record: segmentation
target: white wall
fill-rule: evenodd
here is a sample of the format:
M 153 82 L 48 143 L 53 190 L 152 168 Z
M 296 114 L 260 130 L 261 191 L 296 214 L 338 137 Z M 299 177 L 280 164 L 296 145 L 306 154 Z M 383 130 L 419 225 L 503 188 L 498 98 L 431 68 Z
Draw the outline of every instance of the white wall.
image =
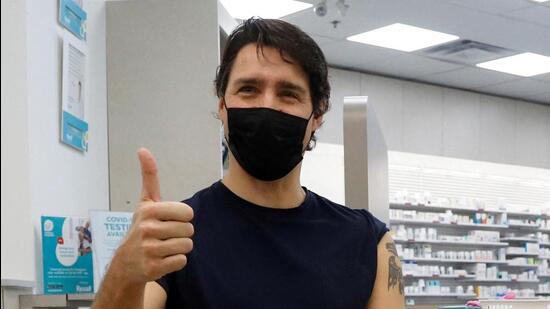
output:
M 331 102 L 333 107 L 325 117 L 325 124 L 318 132 L 319 142 L 342 144 L 342 111 L 343 97 L 350 95 L 368 95 L 370 103 L 374 105 L 389 150 L 417 153 L 545 168 L 550 168 L 550 106 L 541 105 L 464 91 L 343 70 L 331 69 L 329 73 L 332 90 Z
M 1 236 L 1 275 L 2 281 L 12 279 L 35 281 L 33 234 L 30 214 L 29 141 L 28 137 L 29 131 L 27 96 L 26 31 L 27 27 L 25 18 L 26 10 L 25 2 L 18 0 L 6 0 L 1 2 L 1 44 L 2 48 L 1 59 Z M 14 230 L 18 234 L 14 238 Z M 26 244 L 23 249 L 20 244 Z
M 506 201 L 508 210 L 522 211 L 539 209 L 546 212 L 550 211 L 550 169 L 476 161 L 436 156 L 390 151 L 388 155 L 389 161 L 389 178 L 390 196 L 395 196 L 396 192 L 407 189 L 410 194 L 422 194 L 426 191 L 430 192 L 434 201 L 440 198 L 459 199 L 467 198 L 485 200 L 487 207 L 494 207 L 499 199 Z
M 89 209 L 109 209 L 106 80 L 105 17 L 105 3 L 100 0 L 85 0 L 83 6 L 88 14 L 87 37 L 88 55 L 88 78 L 85 117 L 89 125 L 89 152 L 82 153 L 60 143 L 60 123 L 62 47 L 62 34 L 64 30 L 58 23 L 58 0 L 27 0 L 27 15 L 28 115 L 29 131 L 27 137 L 29 141 L 30 196 L 31 216 L 35 230 L 35 261 L 39 291 L 42 286 L 42 260 L 40 234 L 40 215 L 68 215 L 87 216 Z
M 221 163 L 219 130 L 220 122 L 214 118 L 212 113 L 217 111 L 217 100 L 214 94 L 213 82 L 219 57 L 218 37 L 217 0 L 192 1 L 168 0 L 111 1 L 107 6 L 108 53 L 109 146 L 110 154 L 111 210 L 133 211 L 136 206 L 141 188 L 141 176 L 136 152 L 139 147 L 148 147 L 157 158 L 162 196 L 166 200 L 183 200 L 202 188 L 210 185 L 221 177 Z

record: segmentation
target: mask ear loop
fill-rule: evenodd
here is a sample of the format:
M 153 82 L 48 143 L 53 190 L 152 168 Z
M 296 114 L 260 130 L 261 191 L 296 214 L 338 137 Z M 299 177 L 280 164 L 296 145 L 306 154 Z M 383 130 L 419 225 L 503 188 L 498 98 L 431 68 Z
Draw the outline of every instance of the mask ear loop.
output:
M 306 145 L 306 146 L 302 152 L 302 156 L 303 156 L 309 147 L 313 137 L 315 133 L 315 129 L 311 134 L 309 139 Z M 314 110 L 313 109 L 309 117 L 308 118 L 308 124 L 314 114 Z
M 228 106 L 227 108 L 225 97 L 222 97 L 223 105 L 226 110 L 226 115 L 228 111 Z M 228 137 L 225 136 L 225 134 L 222 135 L 224 135 L 224 139 L 227 146 L 229 149 L 229 144 Z M 227 117 L 227 123 L 229 120 L 227 115 Z M 226 125 L 225 123 L 224 125 L 222 121 L 222 123 L 225 127 Z
M 225 97 L 223 97 L 221 98 L 223 102 L 223 106 L 224 106 L 226 110 L 226 112 L 228 108 L 227 107 Z

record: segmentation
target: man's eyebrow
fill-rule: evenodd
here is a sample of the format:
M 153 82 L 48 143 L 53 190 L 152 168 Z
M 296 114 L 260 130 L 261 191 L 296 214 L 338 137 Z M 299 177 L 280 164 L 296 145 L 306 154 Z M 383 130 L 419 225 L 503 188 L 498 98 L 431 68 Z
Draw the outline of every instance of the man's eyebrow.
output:
M 262 83 L 263 82 L 259 79 L 255 78 L 239 78 L 235 80 L 234 84 L 237 85 L 257 85 L 261 85 Z
M 307 90 L 303 87 L 292 82 L 284 80 L 277 82 L 277 87 L 284 88 L 289 90 L 293 90 L 298 92 L 301 94 L 306 94 Z M 238 78 L 234 81 L 234 85 L 254 85 L 259 86 L 264 84 L 264 81 L 258 78 Z
M 287 81 L 281 81 L 276 84 L 279 86 L 279 87 L 287 89 L 296 91 L 302 93 L 300 94 L 305 94 L 308 92 L 304 88 L 294 83 Z

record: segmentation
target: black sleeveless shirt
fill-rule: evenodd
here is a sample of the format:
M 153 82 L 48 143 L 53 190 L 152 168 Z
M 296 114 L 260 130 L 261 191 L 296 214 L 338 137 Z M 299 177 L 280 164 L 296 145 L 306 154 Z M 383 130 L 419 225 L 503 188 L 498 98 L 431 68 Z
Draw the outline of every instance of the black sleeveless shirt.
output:
M 189 263 L 181 270 L 167 275 L 157 280 L 167 293 L 166 308 L 237 308 L 241 309 L 298 308 L 329 308 L 364 309 L 371 295 L 377 270 L 377 244 L 387 231 L 386 225 L 373 216 L 366 210 L 355 210 L 332 202 L 304 188 L 307 197 L 300 206 L 290 209 L 276 209 L 259 206 L 240 198 L 219 181 L 184 201 L 193 208 L 195 233 L 193 237 L 194 249 L 187 255 Z

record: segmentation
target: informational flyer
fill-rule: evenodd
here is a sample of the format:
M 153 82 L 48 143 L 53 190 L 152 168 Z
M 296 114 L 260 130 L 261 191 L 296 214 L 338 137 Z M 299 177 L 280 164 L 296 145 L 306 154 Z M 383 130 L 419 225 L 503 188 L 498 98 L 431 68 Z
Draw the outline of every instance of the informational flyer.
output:
M 62 125 L 61 140 L 65 143 L 81 151 L 88 151 L 88 124 L 85 120 L 86 80 L 87 51 L 83 43 L 70 34 L 66 32 L 63 38 L 63 59 L 62 82 Z
M 74 217 L 61 217 L 41 216 L 42 236 L 44 294 L 50 294 L 91 293 L 94 291 L 93 282 L 92 237 L 89 220 L 86 218 Z
M 87 14 L 82 8 L 82 0 L 72 1 L 74 0 L 59 0 L 59 20 L 60 24 L 70 31 L 78 38 L 82 40 L 86 40 L 86 26 Z
M 96 270 L 95 277 L 95 289 L 98 290 L 100 284 L 108 268 L 114 254 L 118 247 L 130 228 L 132 223 L 133 213 L 129 212 L 113 212 L 107 211 L 91 210 L 89 213 L 90 216 L 91 226 L 94 236 L 93 248 L 94 266 Z

